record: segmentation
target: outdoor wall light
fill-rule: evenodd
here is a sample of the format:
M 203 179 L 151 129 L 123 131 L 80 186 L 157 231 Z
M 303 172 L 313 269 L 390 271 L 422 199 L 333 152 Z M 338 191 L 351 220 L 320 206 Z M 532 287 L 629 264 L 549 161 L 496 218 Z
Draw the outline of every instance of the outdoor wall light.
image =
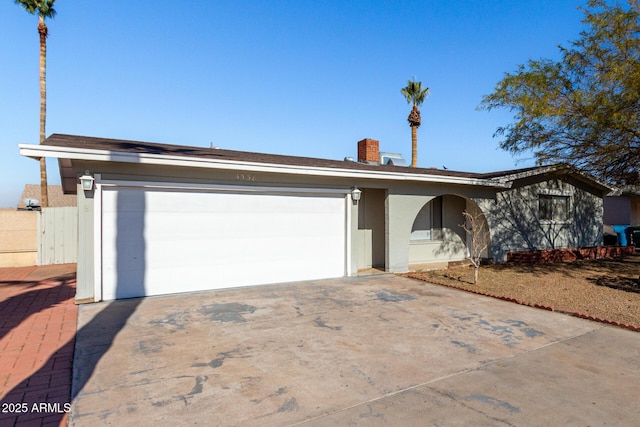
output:
M 357 202 L 360 200 L 362 192 L 357 187 L 353 187 L 351 192 L 352 198 L 353 201 Z
M 79 177 L 80 182 L 81 182 L 82 189 L 85 191 L 91 191 L 93 188 L 94 178 L 90 175 L 88 169 L 83 176 Z

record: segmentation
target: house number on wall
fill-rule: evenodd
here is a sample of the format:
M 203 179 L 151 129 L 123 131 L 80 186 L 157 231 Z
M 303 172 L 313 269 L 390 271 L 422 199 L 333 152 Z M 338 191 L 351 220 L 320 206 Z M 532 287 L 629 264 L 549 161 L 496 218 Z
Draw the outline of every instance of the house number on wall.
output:
M 238 173 L 237 175 L 236 173 L 236 180 L 245 181 L 256 181 L 256 176 L 251 174 Z

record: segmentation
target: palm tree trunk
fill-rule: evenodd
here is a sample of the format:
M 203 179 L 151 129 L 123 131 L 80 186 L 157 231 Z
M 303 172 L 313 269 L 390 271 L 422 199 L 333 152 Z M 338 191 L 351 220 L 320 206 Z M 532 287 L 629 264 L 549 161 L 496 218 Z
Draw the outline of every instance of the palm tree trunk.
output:
M 40 145 L 44 142 L 46 135 L 45 131 L 46 127 L 46 39 L 48 30 L 42 16 L 39 16 L 38 30 L 40 38 L 40 95 Z M 46 166 L 45 157 L 39 158 L 40 168 L 41 194 L 41 207 L 48 207 L 48 194 Z
M 411 167 L 415 168 L 416 166 L 417 168 L 417 126 L 412 126 L 411 128 L 412 140 L 412 158 Z

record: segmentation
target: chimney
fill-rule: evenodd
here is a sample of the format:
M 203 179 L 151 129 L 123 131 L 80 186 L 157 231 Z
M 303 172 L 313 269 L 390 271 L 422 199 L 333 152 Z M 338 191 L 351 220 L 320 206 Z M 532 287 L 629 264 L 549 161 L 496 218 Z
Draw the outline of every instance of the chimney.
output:
M 379 148 L 379 142 L 380 141 L 366 138 L 358 142 L 358 162 L 371 163 L 375 164 L 379 164 L 380 159 Z

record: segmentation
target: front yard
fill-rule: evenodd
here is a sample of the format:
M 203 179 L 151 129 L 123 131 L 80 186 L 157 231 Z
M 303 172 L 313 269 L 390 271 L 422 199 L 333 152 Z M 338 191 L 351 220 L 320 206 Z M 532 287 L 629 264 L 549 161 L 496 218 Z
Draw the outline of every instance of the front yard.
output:
M 640 329 L 640 254 L 620 258 L 569 262 L 571 263 L 496 265 L 482 266 L 479 272 L 479 284 L 473 284 L 473 267 L 462 267 L 445 270 L 417 272 L 406 275 L 425 281 L 507 299 L 516 300 L 527 305 L 542 306 L 559 311 L 569 312 L 631 326 Z

